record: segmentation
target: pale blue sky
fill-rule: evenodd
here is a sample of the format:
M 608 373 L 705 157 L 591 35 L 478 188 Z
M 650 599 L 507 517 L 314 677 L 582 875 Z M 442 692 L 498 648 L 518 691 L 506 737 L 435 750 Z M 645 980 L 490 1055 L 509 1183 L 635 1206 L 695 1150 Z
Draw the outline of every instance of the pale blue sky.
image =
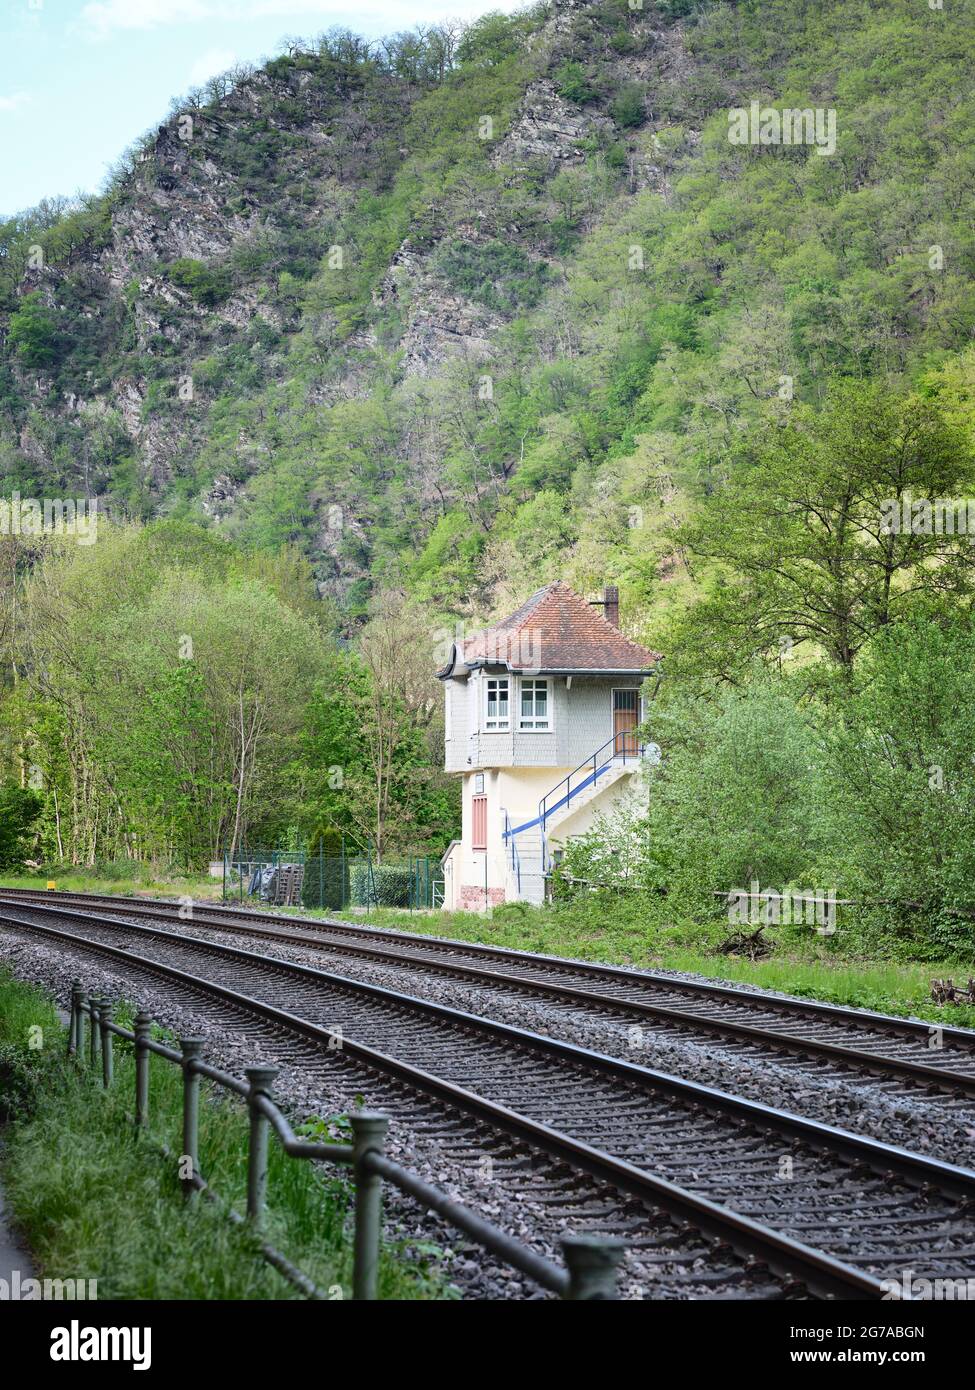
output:
M 514 0 L 366 0 L 361 6 L 326 0 L 0 0 L 0 217 L 34 205 L 43 197 L 100 189 L 110 165 L 135 138 L 166 115 L 170 99 L 238 61 L 256 62 L 274 54 L 283 35 L 311 36 L 336 24 L 373 38 L 446 17 L 472 18 L 489 10 L 517 8 Z

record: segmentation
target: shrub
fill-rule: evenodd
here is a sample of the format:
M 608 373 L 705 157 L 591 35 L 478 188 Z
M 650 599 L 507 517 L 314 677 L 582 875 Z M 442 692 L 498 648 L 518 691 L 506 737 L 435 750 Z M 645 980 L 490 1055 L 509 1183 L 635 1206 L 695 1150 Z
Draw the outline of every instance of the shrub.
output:
M 610 105 L 610 113 L 617 124 L 625 129 L 638 126 L 643 122 L 645 115 L 645 95 L 643 86 L 638 83 L 626 83 Z
M 350 873 L 350 890 L 353 903 L 362 906 L 409 907 L 410 871 L 406 865 L 372 865 L 370 881 L 370 866 L 363 864 L 352 865 Z
M 93 868 L 96 877 L 112 882 L 120 882 L 124 880 L 145 881 L 152 877 L 145 863 L 137 860 L 123 857 L 115 859 L 96 859 Z
M 454 289 L 496 311 L 511 313 L 535 305 L 541 297 L 548 277 L 548 267 L 543 263 L 533 262 L 519 247 L 496 240 L 478 243 L 456 240 L 443 247 L 436 259 L 437 268 Z
M 610 38 L 610 45 L 617 54 L 626 55 L 638 52 L 642 46 L 641 42 L 625 28 L 620 28 L 613 33 Z
M 327 826 L 312 836 L 308 844 L 302 890 L 302 901 L 305 906 L 341 909 L 345 900 L 343 839 L 342 832 Z
M 227 269 L 207 267 L 202 261 L 191 258 L 180 258 L 168 267 L 167 276 L 173 284 L 188 291 L 193 301 L 205 307 L 213 307 L 227 298 L 232 293 L 233 285 L 230 273 Z
M 54 365 L 59 358 L 61 342 L 56 317 L 37 291 L 25 296 L 9 320 L 8 341 L 25 367 L 39 369 Z
M 584 65 L 574 61 L 567 61 L 555 71 L 554 80 L 557 92 L 567 100 L 580 104 L 592 99 L 595 94 Z

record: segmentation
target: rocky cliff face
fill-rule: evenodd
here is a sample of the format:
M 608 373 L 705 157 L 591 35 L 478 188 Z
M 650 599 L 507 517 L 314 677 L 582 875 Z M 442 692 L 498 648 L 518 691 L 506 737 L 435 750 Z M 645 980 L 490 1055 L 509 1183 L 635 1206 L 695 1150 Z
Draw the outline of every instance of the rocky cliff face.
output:
M 501 316 L 454 293 L 431 268 L 429 254 L 417 249 L 407 240 L 397 250 L 376 297 L 377 308 L 399 313 L 404 326 L 397 346 L 403 354 L 402 368 L 406 377 L 432 375 L 451 357 L 489 359 L 492 354 L 492 339 L 504 321 Z
M 586 142 L 600 135 L 613 136 L 613 123 L 610 119 L 582 111 L 560 95 L 552 81 L 539 78 L 526 91 L 511 129 L 494 156 L 495 165 L 524 170 L 531 167 L 535 161 L 541 161 L 551 170 L 564 163 L 579 164 L 586 158 Z
M 261 333 L 278 339 L 296 327 L 295 305 L 275 292 L 278 275 L 303 257 L 310 262 L 363 188 L 387 178 L 398 157 L 382 139 L 403 120 L 418 92 L 390 79 L 380 89 L 326 64 L 313 64 L 306 70 L 280 62 L 249 75 L 215 104 L 177 112 L 143 143 L 130 172 L 105 202 L 106 229 L 60 256 L 27 266 L 15 289 L 16 301 L 34 293 L 55 315 L 114 322 L 100 362 L 77 373 L 39 371 L 6 354 L 22 403 L 32 405 L 41 417 L 22 419 L 18 444 L 36 472 L 50 469 L 49 443 L 60 421 L 69 435 L 95 415 L 115 421 L 130 442 L 141 482 L 157 501 L 172 480 L 178 459 L 201 444 L 210 395 L 204 382 L 195 380 L 194 364 L 214 348 Z M 166 398 L 198 407 L 166 416 L 159 384 L 166 382 Z M 90 478 L 94 491 L 111 493 L 111 476 Z M 0 318 L 0 343 L 5 341 L 10 313 Z
M 478 61 L 477 70 L 497 132 L 479 145 L 470 135 L 481 114 L 436 105 L 436 82 L 299 51 L 243 78 L 215 98 L 177 111 L 144 141 L 129 171 L 69 238 L 11 280 L 0 316 L 0 338 L 8 373 L 0 423 L 7 477 L 49 491 L 68 485 L 99 495 L 105 507 L 132 514 L 189 506 L 215 522 L 234 522 L 250 485 L 288 443 L 287 410 L 320 412 L 371 399 L 381 386 L 431 380 L 463 363 L 491 367 L 500 334 L 562 274 L 549 234 L 554 179 L 614 153 L 617 163 L 629 160 L 634 188 L 657 176 L 644 160 L 651 108 L 613 116 L 613 96 L 628 82 L 650 80 L 658 49 L 661 73 L 674 68 L 680 30 L 632 11 L 614 15 L 611 27 L 589 6 L 570 0 L 525 27 L 520 56 Z M 329 500 L 310 487 L 295 528 L 323 561 L 326 577 L 353 584 L 367 572 L 348 542 L 373 524 L 351 487 L 339 498 L 346 519 L 339 547 L 324 517 Z M 41 304 L 51 320 L 52 352 L 15 350 L 8 338 L 28 299 Z M 443 504 L 437 457 L 417 460 L 417 440 L 383 440 L 411 477 L 420 471 L 432 518 Z M 572 95 L 572 64 L 581 47 L 602 62 L 601 88 Z M 608 35 L 626 33 L 627 52 L 613 51 Z M 451 150 L 467 141 L 472 149 L 463 166 Z M 521 287 L 515 297 L 502 292 L 505 275 Z M 443 454 L 450 445 L 440 438 L 426 445 Z M 457 107 L 463 107 L 464 87 L 455 81 Z M 311 417 L 292 432 L 315 430 Z

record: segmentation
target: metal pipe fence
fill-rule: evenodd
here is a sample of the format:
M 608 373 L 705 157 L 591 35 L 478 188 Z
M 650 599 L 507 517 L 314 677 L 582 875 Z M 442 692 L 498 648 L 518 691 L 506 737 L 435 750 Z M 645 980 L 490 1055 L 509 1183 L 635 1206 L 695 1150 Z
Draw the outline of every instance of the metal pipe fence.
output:
M 182 1161 L 190 1171 L 182 1180 L 184 1198 L 191 1203 L 202 1194 L 219 1202 L 200 1171 L 199 1146 L 201 1078 L 236 1095 L 245 1101 L 249 1115 L 246 1220 L 258 1234 L 264 1227 L 267 1204 L 269 1138 L 272 1134 L 289 1157 L 342 1165 L 351 1169 L 354 1189 L 353 1299 L 375 1301 L 382 1234 L 381 1206 L 384 1181 L 391 1184 L 543 1288 L 568 1300 L 616 1299 L 616 1268 L 623 1252 L 622 1240 L 584 1234 L 562 1237 L 563 1267 L 536 1253 L 384 1154 L 384 1145 L 389 1119 L 378 1112 L 362 1110 L 348 1116 L 354 1139 L 350 1145 L 300 1139 L 270 1094 L 278 1069 L 267 1066 L 246 1067 L 244 1082 L 203 1060 L 204 1039 L 181 1037 L 179 1052 L 152 1037 L 153 1018 L 143 1010 L 137 1013 L 132 1031 L 115 1021 L 110 1000 L 85 994 L 79 981 L 73 982 L 67 1046 L 68 1056 L 83 1065 L 109 1090 L 114 1084 L 114 1038 L 133 1046 L 135 1066 L 135 1128 L 146 1134 L 150 1115 L 150 1059 L 152 1054 L 182 1069 Z M 261 1254 L 304 1293 L 317 1297 L 316 1286 L 279 1251 L 264 1241 Z M 237 1223 L 245 1219 L 230 1207 L 226 1214 Z

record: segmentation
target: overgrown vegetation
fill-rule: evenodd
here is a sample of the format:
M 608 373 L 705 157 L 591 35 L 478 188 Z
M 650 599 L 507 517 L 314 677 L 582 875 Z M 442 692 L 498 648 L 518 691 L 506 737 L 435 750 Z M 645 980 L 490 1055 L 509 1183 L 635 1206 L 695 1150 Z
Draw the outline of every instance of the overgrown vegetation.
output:
M 809 929 L 770 928 L 776 951 L 771 958 L 758 960 L 716 954 L 715 947 L 727 936 L 726 919 L 713 908 L 709 920 L 679 920 L 650 895 L 607 890 L 569 895 L 540 908 L 519 902 L 495 908 L 487 921 L 482 914 L 458 911 L 422 913 L 376 908 L 367 913 L 367 920 L 378 926 L 591 961 L 698 973 L 709 978 L 745 983 L 829 1002 L 975 1028 L 975 1006 L 934 1004 L 931 997 L 931 980 L 953 976 L 956 984 L 965 984 L 970 959 L 947 958 L 918 964 L 907 960 L 886 960 L 856 951 L 843 931 L 828 940 Z
M 400 843 L 437 845 L 450 837 L 455 793 L 439 769 L 442 715 L 432 672 L 415 646 L 414 619 L 400 602 L 377 612 L 354 655 L 334 646 L 304 562 L 292 553 L 273 557 L 241 551 L 195 525 L 163 522 L 144 529 L 102 527 L 95 546 L 51 542 L 25 579 L 9 576 L 19 606 L 11 650 L 23 677 L 4 706 L 13 765 L 39 789 L 0 789 L 0 868 L 16 867 L 26 856 L 45 862 L 58 877 L 62 867 L 127 861 L 135 865 L 197 869 L 245 846 L 268 847 L 314 841 L 325 824 L 348 829 L 382 853 Z
M 616 581 L 630 634 L 667 655 L 648 726 L 663 751 L 648 810 L 624 857 L 592 841 L 571 851 L 587 875 L 622 864 L 678 921 L 709 926 L 714 894 L 739 886 L 812 886 L 858 900 L 853 947 L 895 957 L 972 958 L 972 767 L 968 735 L 973 573 L 970 539 L 923 527 L 884 531 L 887 508 L 975 494 L 975 244 L 968 214 L 974 192 L 970 4 L 934 11 L 910 0 L 628 4 L 605 0 L 554 17 L 545 7 L 402 35 L 375 47 L 345 31 L 291 44 L 259 74 L 240 70 L 191 95 L 120 170 L 102 199 L 36 208 L 0 227 L 0 307 L 6 331 L 0 375 L 0 491 L 95 492 L 131 520 L 167 515 L 144 532 L 108 531 L 92 555 L 14 544 L 3 568 L 11 603 L 2 722 L 8 776 L 23 786 L 34 764 L 45 776 L 34 854 L 46 860 L 200 861 L 220 843 L 346 830 L 386 848 L 442 848 L 454 828 L 457 801 L 440 776 L 438 694 L 427 678 L 452 627 L 511 610 L 541 583 L 560 576 L 584 591 Z M 105 276 L 104 248 L 141 216 L 167 245 L 153 193 L 160 183 L 195 218 L 201 190 L 217 188 L 226 218 L 202 217 L 207 257 L 131 253 L 125 290 Z M 728 111 L 751 103 L 836 111 L 837 148 L 729 143 Z M 194 664 L 177 655 L 185 633 L 196 639 Z M 530 131 L 555 130 L 550 158 Z
M 199 1200 L 190 1208 L 183 1198 L 177 1172 L 183 1087 L 179 1069 L 153 1057 L 150 1082 L 152 1128 L 137 1138 L 130 1121 L 135 1067 L 126 1044 L 116 1043 L 116 1079 L 111 1093 L 63 1061 L 64 1034 L 44 993 L 0 973 L 0 1068 L 4 1097 L 15 1117 L 7 1136 L 4 1175 L 10 1210 L 29 1244 L 41 1278 L 97 1279 L 98 1298 L 179 1299 L 288 1299 L 302 1296 L 261 1257 L 255 1232 L 232 1224 L 221 1208 Z M 288 1159 L 273 1142 L 269 1153 L 268 1222 L 264 1238 L 277 1245 L 330 1298 L 351 1296 L 350 1185 L 342 1172 Z M 246 1114 L 204 1084 L 207 1098 L 201 1105 L 201 1170 L 219 1197 L 243 1210 L 246 1187 Z M 387 1244 L 380 1260 L 379 1297 L 410 1300 L 445 1296 L 429 1249 L 406 1251 Z M 344 1138 L 341 1121 L 312 1124 L 308 1131 Z M 131 1027 L 125 1009 L 119 1019 Z

